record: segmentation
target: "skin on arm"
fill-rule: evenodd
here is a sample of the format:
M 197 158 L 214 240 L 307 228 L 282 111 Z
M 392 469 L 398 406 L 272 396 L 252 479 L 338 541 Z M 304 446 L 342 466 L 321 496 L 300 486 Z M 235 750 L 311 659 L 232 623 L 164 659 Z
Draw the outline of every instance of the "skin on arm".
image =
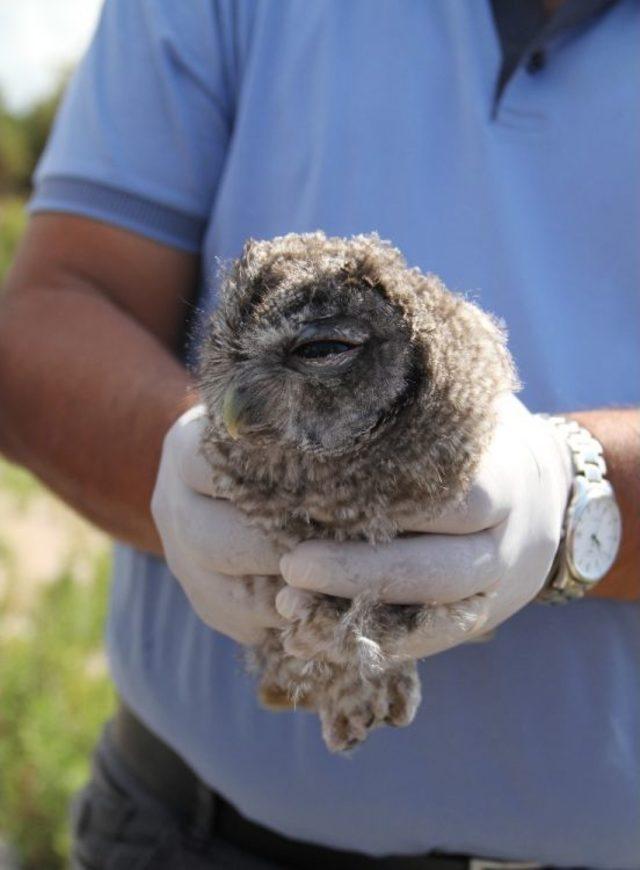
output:
M 176 418 L 194 402 L 191 377 L 177 355 L 190 303 L 194 298 L 199 270 L 199 257 L 152 241 L 136 234 L 82 217 L 50 213 L 32 216 L 0 300 L 0 450 L 10 459 L 25 465 L 66 501 L 109 533 L 142 549 L 161 554 L 162 550 L 149 506 L 158 467 L 164 435 Z

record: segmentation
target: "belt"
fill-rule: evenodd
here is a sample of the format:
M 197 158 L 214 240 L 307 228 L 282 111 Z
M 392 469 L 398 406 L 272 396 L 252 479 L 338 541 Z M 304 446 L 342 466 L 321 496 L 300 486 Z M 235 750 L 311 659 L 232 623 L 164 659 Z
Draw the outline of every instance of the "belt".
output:
M 240 849 L 270 861 L 283 868 L 303 868 L 307 870 L 421 870 L 531 870 L 542 866 L 534 863 L 494 861 L 467 856 L 436 853 L 412 856 L 391 856 L 376 858 L 349 851 L 338 850 L 291 839 L 248 820 L 220 795 L 203 783 L 195 773 L 172 749 L 149 730 L 122 702 L 111 725 L 112 738 L 124 761 L 145 788 L 185 823 L 205 837 L 218 836 Z

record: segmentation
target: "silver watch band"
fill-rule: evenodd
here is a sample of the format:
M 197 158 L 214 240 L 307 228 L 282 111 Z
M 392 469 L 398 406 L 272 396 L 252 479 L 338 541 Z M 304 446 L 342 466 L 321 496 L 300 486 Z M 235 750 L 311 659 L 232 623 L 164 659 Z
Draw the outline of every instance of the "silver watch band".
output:
M 601 444 L 583 427 L 576 422 L 557 415 L 539 414 L 539 416 L 547 420 L 558 428 L 564 436 L 570 450 L 575 478 L 581 477 L 590 483 L 600 483 L 604 480 L 607 469 Z M 537 598 L 541 603 L 561 604 L 581 598 L 592 584 L 587 584 L 571 573 L 565 553 L 567 525 L 569 519 L 572 500 L 571 497 L 565 515 L 560 544 L 545 584 Z

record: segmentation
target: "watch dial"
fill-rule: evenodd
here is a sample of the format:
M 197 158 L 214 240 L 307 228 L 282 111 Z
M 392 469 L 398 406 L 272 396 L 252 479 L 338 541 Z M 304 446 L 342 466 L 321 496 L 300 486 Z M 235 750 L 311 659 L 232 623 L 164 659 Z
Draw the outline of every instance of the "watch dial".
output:
M 621 524 L 620 515 L 617 504 L 607 495 L 589 500 L 577 519 L 573 539 L 573 563 L 578 574 L 586 581 L 597 581 L 605 575 L 615 560 L 619 546 L 621 534 Z

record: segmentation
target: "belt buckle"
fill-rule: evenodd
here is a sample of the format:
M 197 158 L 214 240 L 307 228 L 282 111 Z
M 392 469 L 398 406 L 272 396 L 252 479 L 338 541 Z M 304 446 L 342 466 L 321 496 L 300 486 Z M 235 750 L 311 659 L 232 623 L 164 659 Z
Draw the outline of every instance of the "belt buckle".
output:
M 469 861 L 469 870 L 535 870 L 544 866 L 536 862 L 525 862 L 509 861 L 491 860 L 480 858 L 471 858 Z

